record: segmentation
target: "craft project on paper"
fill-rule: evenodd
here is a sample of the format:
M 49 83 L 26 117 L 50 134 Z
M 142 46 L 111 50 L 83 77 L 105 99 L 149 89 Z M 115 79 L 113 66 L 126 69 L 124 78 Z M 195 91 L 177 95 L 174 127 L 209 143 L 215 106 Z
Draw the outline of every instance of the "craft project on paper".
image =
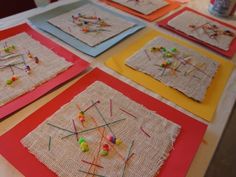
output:
M 48 20 L 49 23 L 57 27 L 63 31 L 71 35 L 92 47 L 93 47 L 111 38 L 132 27 L 136 24 L 125 20 L 110 13 L 106 12 L 92 4 L 86 4 L 76 9 L 55 17 Z
M 145 177 L 154 176 L 164 163 L 180 131 L 180 126 L 160 116 L 128 98 L 119 92 L 101 82 L 96 81 L 85 90 L 76 96 L 68 103 L 62 107 L 20 141 L 40 161 L 59 176 L 73 177 L 80 176 L 85 176 L 89 174 L 97 176 L 128 176 Z
M 190 11 L 184 11 L 179 15 L 175 17 L 168 22 L 168 25 L 175 29 L 184 33 L 187 35 L 192 36 L 197 39 L 216 47 L 226 51 L 229 50 L 231 44 L 235 37 L 236 33 L 236 31 L 229 28 L 215 21 Z
M 3 105 L 17 97 L 31 90 L 52 78 L 72 65 L 72 64 L 56 54 L 54 52 L 42 45 L 37 41 L 32 38 L 26 33 L 23 32 L 13 36 L 0 41 L 0 98 L 0 106 Z
M 138 71 L 142 72 L 151 76 L 166 85 L 176 89 L 184 94 L 189 97 L 197 101 L 202 102 L 204 98 L 211 81 L 215 74 L 220 64 L 215 61 L 211 60 L 187 48 L 181 46 L 175 43 L 161 37 L 157 37 L 146 45 L 145 47 L 126 60 L 125 64 L 130 67 Z
M 139 12 L 145 15 L 148 15 L 157 10 L 169 4 L 169 3 L 163 0 L 111 0 L 113 1 L 120 4 L 130 8 Z

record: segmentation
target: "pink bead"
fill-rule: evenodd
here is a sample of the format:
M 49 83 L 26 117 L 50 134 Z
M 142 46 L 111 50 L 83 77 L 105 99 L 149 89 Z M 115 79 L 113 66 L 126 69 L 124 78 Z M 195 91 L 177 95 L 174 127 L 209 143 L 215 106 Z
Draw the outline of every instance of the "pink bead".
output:
M 112 141 L 113 138 L 112 135 L 108 135 L 106 136 L 107 140 Z

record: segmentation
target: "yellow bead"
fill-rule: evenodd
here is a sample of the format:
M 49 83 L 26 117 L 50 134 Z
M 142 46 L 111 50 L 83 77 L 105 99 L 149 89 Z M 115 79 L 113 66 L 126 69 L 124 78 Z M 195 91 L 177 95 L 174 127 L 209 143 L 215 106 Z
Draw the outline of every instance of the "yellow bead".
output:
M 122 140 L 118 138 L 117 138 L 115 142 L 116 145 L 120 145 L 122 142 Z
M 80 145 L 80 150 L 81 148 L 82 152 L 88 152 L 89 151 L 89 147 L 87 143 L 86 142 L 82 142 Z

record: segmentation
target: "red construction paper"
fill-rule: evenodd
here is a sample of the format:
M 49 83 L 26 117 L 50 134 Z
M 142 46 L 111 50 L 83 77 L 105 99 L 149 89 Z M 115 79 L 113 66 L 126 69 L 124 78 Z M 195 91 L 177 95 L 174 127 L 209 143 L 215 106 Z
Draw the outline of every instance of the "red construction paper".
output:
M 16 26 L 12 28 L 7 29 L 0 32 L 0 40 L 7 38 L 22 32 L 26 32 L 28 34 L 34 39 L 38 41 L 43 45 L 52 50 L 57 54 L 60 56 L 73 63 L 73 65 L 66 70 L 55 77 L 39 86 L 35 89 L 22 95 L 11 101 L 10 101 L 2 106 L 0 106 L 0 120 L 20 109 L 42 96 L 54 88 L 76 76 L 83 71 L 89 66 L 89 63 L 88 63 L 69 51 L 44 36 L 33 29 L 27 24 L 21 24 L 23 25 Z
M 122 5 L 118 3 L 114 2 L 110 0 L 101 0 L 99 1 L 104 2 L 109 5 L 117 8 L 121 10 L 129 13 L 136 16 L 148 21 L 153 21 L 167 14 L 171 11 L 181 6 L 180 5 L 180 4 L 176 2 L 174 2 L 170 0 L 165 0 L 169 3 L 168 5 L 161 8 L 148 15 L 145 15 L 139 12 Z
M 190 8 L 186 7 L 177 12 L 158 22 L 157 24 L 162 27 L 174 32 L 184 37 L 200 44 L 206 46 L 212 50 L 219 53 L 220 54 L 229 58 L 232 58 L 234 54 L 236 51 L 236 39 L 235 37 L 231 44 L 229 50 L 226 51 L 202 41 L 191 36 L 189 36 L 184 33 L 180 31 L 175 29 L 168 25 L 168 22 L 178 15 L 185 11 L 191 11 L 195 13 L 205 17 L 209 19 L 219 23 L 223 25 L 232 29 L 232 30 L 236 30 L 236 27 L 223 22 L 206 15 L 205 15 Z
M 52 100 L 32 114 L 5 134 L 0 137 L 0 154 L 2 155 L 24 175 L 27 177 L 54 177 L 56 175 L 36 159 L 35 156 L 28 152 L 27 148 L 24 148 L 20 141 L 24 137 L 46 119 L 50 116 L 62 106 L 70 101 L 75 96 L 84 90 L 90 85 L 97 80 L 102 82 L 117 90 L 136 102 L 143 105 L 147 108 L 156 112 L 166 118 L 182 126 L 181 131 L 168 158 L 165 162 L 158 176 L 159 177 L 184 177 L 187 172 L 201 142 L 207 127 L 204 123 L 199 122 L 177 110 L 151 97 L 119 80 L 96 68 L 86 75 L 69 88 Z

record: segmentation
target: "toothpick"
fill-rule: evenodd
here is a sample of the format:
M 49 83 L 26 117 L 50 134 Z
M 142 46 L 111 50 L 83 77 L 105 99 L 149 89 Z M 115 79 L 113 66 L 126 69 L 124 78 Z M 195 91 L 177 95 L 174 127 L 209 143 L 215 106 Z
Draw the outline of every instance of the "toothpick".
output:
M 77 129 L 73 118 L 72 121 L 75 132 L 77 132 Z M 78 133 L 74 133 L 76 134 L 76 140 L 78 141 L 79 140 L 78 135 Z
M 144 130 L 141 125 L 140 129 L 144 134 L 150 138 L 151 136 L 145 131 Z
M 125 163 L 126 163 L 131 159 L 134 154 L 133 152 L 126 160 Z
M 51 147 L 51 136 L 49 136 L 48 151 L 50 151 Z
M 109 100 L 110 106 L 110 117 L 112 117 L 112 99 Z
M 144 51 L 149 60 L 152 60 L 150 56 L 148 54 L 146 50 L 146 48 Z
M 131 143 L 130 147 L 129 147 L 127 155 L 124 166 L 122 173 L 122 177 L 124 177 L 125 169 L 126 169 L 126 165 L 127 163 L 126 162 L 130 155 L 130 153 L 134 143 L 134 139 Z
M 58 129 L 66 131 L 72 133 L 76 133 L 72 131 L 66 129 L 52 124 L 47 122 L 47 125 L 49 125 Z
M 134 115 L 125 110 L 121 108 L 120 109 L 121 111 L 135 118 L 136 119 L 138 118 Z
M 100 102 L 99 100 L 95 102 L 84 110 L 83 112 L 85 113 L 87 111 L 92 107 L 96 105 L 97 103 L 101 103 Z
M 72 133 L 68 135 L 61 138 L 62 139 L 63 139 L 76 134 L 76 133 L 79 134 L 94 130 L 99 128 L 104 127 L 108 125 L 114 124 L 121 121 L 125 120 L 125 117 L 124 119 L 120 119 L 109 123 L 98 126 L 88 129 L 77 132 L 69 132 Z

